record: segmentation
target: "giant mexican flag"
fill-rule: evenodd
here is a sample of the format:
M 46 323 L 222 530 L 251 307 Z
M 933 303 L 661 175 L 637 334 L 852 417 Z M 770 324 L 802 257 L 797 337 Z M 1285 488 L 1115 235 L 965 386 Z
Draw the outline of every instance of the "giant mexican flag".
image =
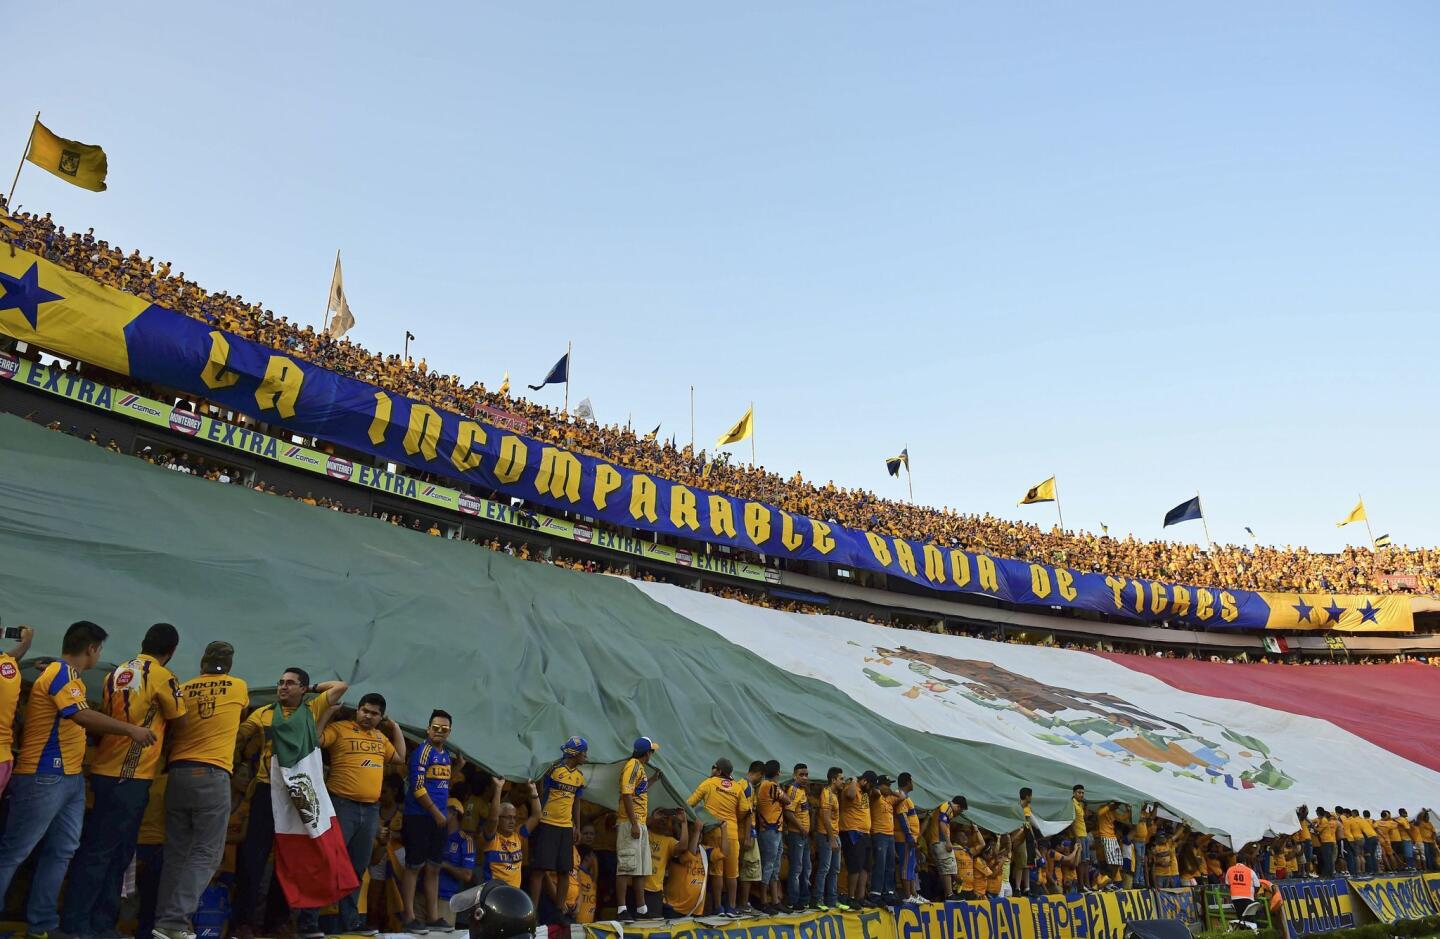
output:
M 704 777 L 715 759 L 805 761 L 818 777 L 830 766 L 914 773 L 919 806 L 964 794 L 976 821 L 998 831 L 1016 827 L 1016 792 L 1023 785 L 1035 789 L 1037 811 L 1048 831 L 1069 824 L 1069 787 L 1082 782 L 1092 799 L 1158 800 L 1198 823 L 1242 841 L 1294 827 L 1293 808 L 1300 803 L 1411 810 L 1440 801 L 1440 670 L 1421 665 L 1295 667 L 1233 666 L 1021 646 L 873 626 L 845 618 L 781 613 L 669 586 L 569 571 L 155 468 L 9 416 L 0 415 L 0 605 L 19 621 L 68 622 L 105 610 L 119 646 L 142 639 L 125 625 L 165 620 L 183 624 L 187 643 L 223 637 L 237 646 L 237 672 L 257 683 L 295 663 L 385 692 L 392 718 L 419 729 L 436 706 L 454 715 L 453 743 L 495 773 L 529 779 L 556 758 L 561 741 L 578 732 L 592 745 L 587 797 L 615 804 L 618 763 L 642 733 L 662 742 L 663 776 L 650 805 L 673 805 Z M 307 809 L 286 798 L 274 804 L 287 887 L 310 887 L 299 858 L 325 848 L 334 824 L 311 743 L 285 744 L 274 779 L 288 779 Z M 344 887 L 317 879 L 331 899 Z

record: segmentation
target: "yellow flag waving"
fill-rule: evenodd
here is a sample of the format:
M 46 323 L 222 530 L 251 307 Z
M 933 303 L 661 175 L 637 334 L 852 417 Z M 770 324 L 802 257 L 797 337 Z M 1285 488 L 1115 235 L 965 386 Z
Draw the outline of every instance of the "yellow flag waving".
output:
M 502 381 L 498 389 L 498 394 L 502 396 L 508 395 L 510 388 L 510 382 L 508 370 L 506 370 L 502 379 Z
M 1348 515 L 1342 520 L 1336 523 L 1338 527 L 1343 527 L 1348 524 L 1359 521 L 1367 521 L 1366 511 L 1362 499 Z
M 740 420 L 735 423 L 730 429 L 717 440 L 717 447 L 740 442 L 751 437 L 753 430 L 753 404 Z
M 1056 497 L 1056 480 L 1053 476 L 1048 479 L 1030 488 L 1018 504 L 1022 505 L 1055 501 Z
M 106 189 L 105 178 L 108 170 L 106 154 L 100 146 L 85 144 L 57 136 L 37 120 L 34 123 L 26 160 L 81 188 L 98 192 Z

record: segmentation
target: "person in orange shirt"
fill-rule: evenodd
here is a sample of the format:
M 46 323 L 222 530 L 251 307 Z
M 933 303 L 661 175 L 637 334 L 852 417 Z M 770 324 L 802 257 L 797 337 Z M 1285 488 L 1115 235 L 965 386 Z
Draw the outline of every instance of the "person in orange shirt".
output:
M 520 827 L 516 805 L 502 800 L 503 792 L 510 784 L 496 776 L 492 781 L 492 800 L 489 812 L 482 827 L 483 846 L 480 850 L 479 868 L 482 881 L 497 880 L 520 889 L 523 858 L 523 839 L 529 837 L 531 827 Z M 528 795 L 529 819 L 538 819 L 543 812 L 539 797 L 539 790 L 534 782 L 527 782 L 524 787 Z
M 22 685 L 19 663 L 28 651 L 33 640 L 34 632 L 30 626 L 19 626 L 19 642 L 7 653 L 0 653 L 0 796 L 3 796 L 13 770 L 13 726 Z
M 743 784 L 732 778 L 733 765 L 729 759 L 723 757 L 716 760 L 711 769 L 712 775 L 698 785 L 687 801 L 691 807 L 704 803 L 705 810 L 722 823 L 721 846 L 724 861 L 723 868 L 724 896 L 717 899 L 718 914 L 732 918 L 738 917 L 737 898 L 740 849 L 740 820 L 748 811 Z
M 1320 876 L 1327 878 L 1334 877 L 1339 825 L 1337 821 L 1326 809 L 1317 807 L 1315 820 L 1311 828 L 1318 836 L 1320 844 Z
M 792 783 L 784 790 L 789 803 L 784 809 L 786 853 L 789 863 L 785 904 L 790 910 L 804 910 L 809 899 L 811 877 L 813 868 L 810 844 L 811 818 L 809 798 L 809 773 L 807 764 L 798 763 L 793 766 Z
M 848 778 L 840 795 L 840 827 L 844 865 L 847 871 L 849 892 L 838 899 L 841 907 L 858 907 L 865 901 L 871 860 L 871 827 L 870 798 L 878 779 L 877 774 L 867 769 L 859 778 Z
M 97 664 L 108 633 L 93 622 L 79 620 L 66 630 L 60 658 L 45 667 L 32 685 L 26 711 L 20 752 L 10 787 L 11 812 L 0 844 L 0 897 L 7 893 L 15 873 L 37 845 L 41 846 L 27 901 L 26 920 L 30 935 L 45 935 L 59 928 L 58 904 L 59 892 L 71 860 L 79 844 L 85 807 L 85 783 L 82 770 L 87 732 L 127 737 L 144 748 L 156 743 L 152 730 L 122 721 L 89 707 L 82 674 Z
M 790 801 L 779 783 L 780 761 L 772 759 L 764 763 L 756 789 L 755 807 L 761 863 L 761 899 L 757 908 L 771 915 L 780 914 L 782 901 L 779 874 L 783 834 L 782 830 L 785 810 L 790 806 Z
M 165 817 L 166 835 L 157 897 L 155 939 L 179 939 L 193 931 L 188 917 L 196 910 L 202 893 L 228 853 L 233 868 L 234 853 L 228 833 L 232 814 L 232 788 L 242 779 L 248 784 L 248 769 L 232 778 L 236 736 L 249 700 L 246 682 L 228 674 L 233 664 L 234 647 L 226 641 L 209 642 L 200 660 L 200 675 L 180 685 L 187 712 L 169 728 L 169 754 Z
M 895 805 L 899 800 L 890 787 L 895 783 L 888 775 L 880 775 L 876 781 L 870 800 L 871 828 L 871 874 L 869 899 L 876 902 L 886 902 L 892 900 L 895 887 Z
M 129 739 L 115 736 L 103 737 L 92 761 L 90 787 L 93 799 L 76 858 L 72 863 L 61 919 L 61 929 L 76 936 L 100 936 L 116 931 L 124 876 L 135 851 L 140 827 L 161 752 L 167 722 L 183 716 L 185 708 L 176 679 L 166 666 L 179 643 L 178 630 L 168 622 L 150 626 L 137 657 L 117 666 L 105 679 L 102 711 L 115 719 L 153 730 L 157 743 L 149 748 Z
M 408 765 L 406 742 L 398 725 L 385 717 L 387 703 L 382 694 L 371 692 L 362 696 L 352 719 L 331 720 L 324 724 L 319 743 L 330 763 L 326 784 L 358 883 L 367 869 L 379 826 L 379 804 L 386 767 L 391 766 L 402 772 Z M 343 931 L 358 933 L 370 931 L 358 911 L 359 887 L 338 902 Z

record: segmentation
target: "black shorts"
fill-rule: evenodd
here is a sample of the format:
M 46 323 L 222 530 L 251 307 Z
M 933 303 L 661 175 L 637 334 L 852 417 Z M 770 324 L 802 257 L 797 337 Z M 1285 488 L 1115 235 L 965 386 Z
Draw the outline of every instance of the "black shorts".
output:
M 405 852 L 405 867 L 416 870 L 426 864 L 440 864 L 443 860 L 447 834 L 446 828 L 440 825 L 429 815 L 407 815 L 403 817 L 402 840 Z
M 572 870 L 574 855 L 574 841 L 573 828 L 556 826 L 541 822 L 530 839 L 529 850 L 529 861 L 532 869 L 540 871 L 550 871 L 567 874 Z
M 846 831 L 841 833 L 841 837 L 844 863 L 847 872 L 852 874 L 866 872 L 871 869 L 871 835 L 867 833 L 854 831 Z

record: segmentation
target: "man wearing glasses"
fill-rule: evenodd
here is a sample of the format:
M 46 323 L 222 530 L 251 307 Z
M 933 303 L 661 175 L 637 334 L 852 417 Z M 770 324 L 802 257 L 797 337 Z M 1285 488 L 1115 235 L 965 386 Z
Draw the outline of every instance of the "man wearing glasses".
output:
M 318 722 L 328 708 L 339 703 L 348 687 L 344 681 L 334 680 L 311 686 L 309 673 L 299 666 L 285 669 L 276 685 L 276 703 L 258 709 L 242 723 L 237 734 L 236 762 L 243 761 L 253 738 L 260 736 L 261 745 L 250 805 L 248 827 L 236 860 L 236 888 L 231 925 L 238 939 L 253 937 L 257 911 L 263 910 L 263 881 L 266 865 L 274 842 L 274 819 L 271 799 L 270 766 L 272 755 L 271 729 L 277 707 L 286 718 L 304 704 Z M 315 696 L 305 701 L 306 692 L 313 692 Z
M 403 809 L 403 841 L 405 852 L 405 866 L 401 882 L 406 932 L 425 935 L 431 928 L 444 930 L 449 928 L 439 910 L 439 870 L 444 857 L 448 835 L 445 810 L 449 797 L 451 774 L 464 768 L 465 760 L 458 755 L 453 759 L 445 747 L 452 730 L 452 715 L 436 708 L 427 723 L 427 740 L 411 754 L 408 782 Z M 415 895 L 417 882 L 422 867 L 424 871 L 425 911 L 428 919 L 422 918 L 416 908 Z

